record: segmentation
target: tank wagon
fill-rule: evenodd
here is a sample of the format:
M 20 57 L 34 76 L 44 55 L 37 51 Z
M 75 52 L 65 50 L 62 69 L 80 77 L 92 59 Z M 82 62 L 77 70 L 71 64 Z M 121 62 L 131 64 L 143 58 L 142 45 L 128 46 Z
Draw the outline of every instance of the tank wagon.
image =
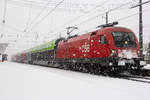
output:
M 74 36 L 66 38 L 60 38 L 46 43 L 30 49 L 26 51 L 19 54 L 17 54 L 12 57 L 12 61 L 14 61 L 24 63 L 41 65 L 55 67 L 66 69 L 75 70 L 86 72 L 99 73 L 97 72 L 108 71 L 106 72 L 113 71 L 121 71 L 133 69 L 139 69 L 146 65 L 146 63 L 143 59 L 143 58 L 139 56 L 139 44 L 137 39 L 133 31 L 127 28 L 123 27 L 115 27 L 114 24 L 116 23 L 111 23 L 104 25 L 100 26 L 101 28 L 95 31 L 91 32 L 78 36 Z

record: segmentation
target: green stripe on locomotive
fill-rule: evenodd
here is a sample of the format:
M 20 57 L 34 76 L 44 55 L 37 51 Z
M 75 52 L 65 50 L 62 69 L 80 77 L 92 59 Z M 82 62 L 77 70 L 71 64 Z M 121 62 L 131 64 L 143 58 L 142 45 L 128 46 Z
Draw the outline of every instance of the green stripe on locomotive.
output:
M 31 52 L 33 53 L 42 52 L 50 50 L 53 50 L 55 45 L 55 40 L 48 42 L 44 44 L 37 46 L 33 48 L 32 48 Z

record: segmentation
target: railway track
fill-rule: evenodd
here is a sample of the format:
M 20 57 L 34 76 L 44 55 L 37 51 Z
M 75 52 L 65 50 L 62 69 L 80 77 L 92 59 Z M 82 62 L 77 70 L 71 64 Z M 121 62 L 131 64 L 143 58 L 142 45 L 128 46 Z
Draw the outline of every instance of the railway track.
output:
M 124 79 L 132 81 L 141 82 L 150 84 L 150 70 L 149 69 L 145 69 L 135 70 L 128 72 L 128 74 L 115 74 L 104 72 L 102 72 L 98 71 L 97 73 L 97 70 L 93 72 L 94 71 L 83 71 L 75 69 L 72 69 L 72 71 L 76 71 L 86 73 L 94 74 L 95 75 L 110 76 L 110 77 Z M 67 68 L 66 70 L 68 70 Z
M 150 85 L 150 78 L 141 77 L 141 76 L 127 75 L 120 75 L 116 78 L 124 79 L 132 81 L 140 82 L 145 83 L 149 83 Z
M 53 68 L 57 68 L 67 70 L 75 71 L 79 72 L 88 73 L 96 75 L 108 76 L 113 78 L 126 79 L 127 80 L 139 82 L 148 83 L 150 84 L 150 70 L 148 69 L 134 70 L 127 73 L 129 74 L 118 74 L 114 73 L 116 74 L 112 73 L 109 73 L 108 71 L 108 74 L 106 70 L 106 72 L 102 72 L 97 70 L 96 71 L 92 70 L 92 71 L 85 70 L 73 69 L 69 69 L 63 66 L 57 67 L 59 66 L 55 67 L 50 67 Z M 40 65 L 43 66 L 45 65 Z M 49 66 L 44 66 L 47 67 Z
M 140 69 L 142 70 L 137 70 L 131 71 L 131 74 L 136 75 L 142 76 L 145 77 L 150 77 L 150 69 Z
M 105 73 L 99 72 L 90 72 L 90 74 L 99 75 L 108 76 L 117 78 L 124 79 L 132 81 L 141 82 L 150 84 L 150 70 L 148 69 L 141 69 L 139 70 L 134 70 L 127 73 L 129 74 L 115 74 L 104 72 Z M 85 73 L 87 73 L 86 71 Z
M 122 79 L 126 79 L 127 80 L 139 82 L 146 83 L 150 84 L 150 70 L 145 69 L 141 69 L 143 70 L 140 70 L 136 72 L 132 72 L 128 74 L 122 74 L 124 73 L 112 76 L 113 77 Z

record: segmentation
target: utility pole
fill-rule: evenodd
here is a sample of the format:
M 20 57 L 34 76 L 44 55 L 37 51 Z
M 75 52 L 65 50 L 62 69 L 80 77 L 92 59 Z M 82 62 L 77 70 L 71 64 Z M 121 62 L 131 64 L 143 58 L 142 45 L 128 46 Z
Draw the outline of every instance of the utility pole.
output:
M 106 12 L 106 24 L 108 24 L 108 12 Z
M 142 12 L 143 14 L 142 9 L 142 5 L 140 5 L 139 4 L 139 36 L 140 50 L 140 56 L 143 57 L 143 23 Z M 141 4 L 142 2 L 142 0 L 139 0 L 139 3 Z
M 139 37 L 140 51 L 140 57 L 143 57 L 143 25 L 142 12 L 142 5 L 150 2 L 150 0 L 146 2 L 142 2 L 142 0 L 139 0 L 139 4 L 132 7 L 130 8 L 134 8 L 139 7 Z
M 59 38 L 61 38 L 61 31 L 59 34 Z
M 4 6 L 4 10 L 2 23 L 2 30 L 1 37 L 2 39 L 5 31 L 4 27 L 5 29 L 6 17 L 7 5 L 7 0 L 5 0 L 4 3 L 5 3 Z

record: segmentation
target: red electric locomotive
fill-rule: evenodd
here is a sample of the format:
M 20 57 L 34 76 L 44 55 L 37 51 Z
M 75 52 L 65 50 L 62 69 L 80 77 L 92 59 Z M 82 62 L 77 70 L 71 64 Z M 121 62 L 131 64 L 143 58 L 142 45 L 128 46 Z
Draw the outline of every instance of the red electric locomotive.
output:
M 122 27 L 113 27 L 114 24 L 118 24 L 116 23 L 111 23 L 109 24 L 103 25 L 101 26 L 102 28 L 96 31 L 92 32 L 79 36 L 61 41 L 62 42 L 59 42 L 57 51 L 56 56 L 57 59 L 62 62 L 74 62 L 80 64 L 85 64 L 90 65 L 90 64 L 94 65 L 94 70 L 95 69 L 98 70 L 102 68 L 105 69 L 112 70 L 116 69 L 121 71 L 127 69 L 137 69 L 142 67 L 147 64 L 143 60 L 143 59 L 139 57 L 139 44 L 137 39 L 134 33 L 129 29 Z M 95 68 L 96 64 L 97 66 L 97 68 Z M 92 69 L 91 67 L 87 69 Z
M 129 29 L 122 27 L 114 27 L 115 23 L 110 23 L 108 24 L 99 26 L 101 27 L 101 28 L 95 31 L 85 34 L 78 36 L 77 35 L 69 37 L 65 39 L 65 38 L 58 39 L 47 44 L 26 51 L 26 52 L 22 53 L 16 57 L 13 61 L 19 57 L 22 60 L 17 60 L 19 61 L 27 63 L 44 65 L 47 66 L 51 66 L 58 65 L 54 67 L 60 67 L 65 69 L 85 71 L 95 73 L 104 71 L 122 71 L 130 69 L 139 69 L 145 65 L 146 65 L 146 62 L 140 57 L 139 56 L 139 44 L 137 39 L 134 33 Z

